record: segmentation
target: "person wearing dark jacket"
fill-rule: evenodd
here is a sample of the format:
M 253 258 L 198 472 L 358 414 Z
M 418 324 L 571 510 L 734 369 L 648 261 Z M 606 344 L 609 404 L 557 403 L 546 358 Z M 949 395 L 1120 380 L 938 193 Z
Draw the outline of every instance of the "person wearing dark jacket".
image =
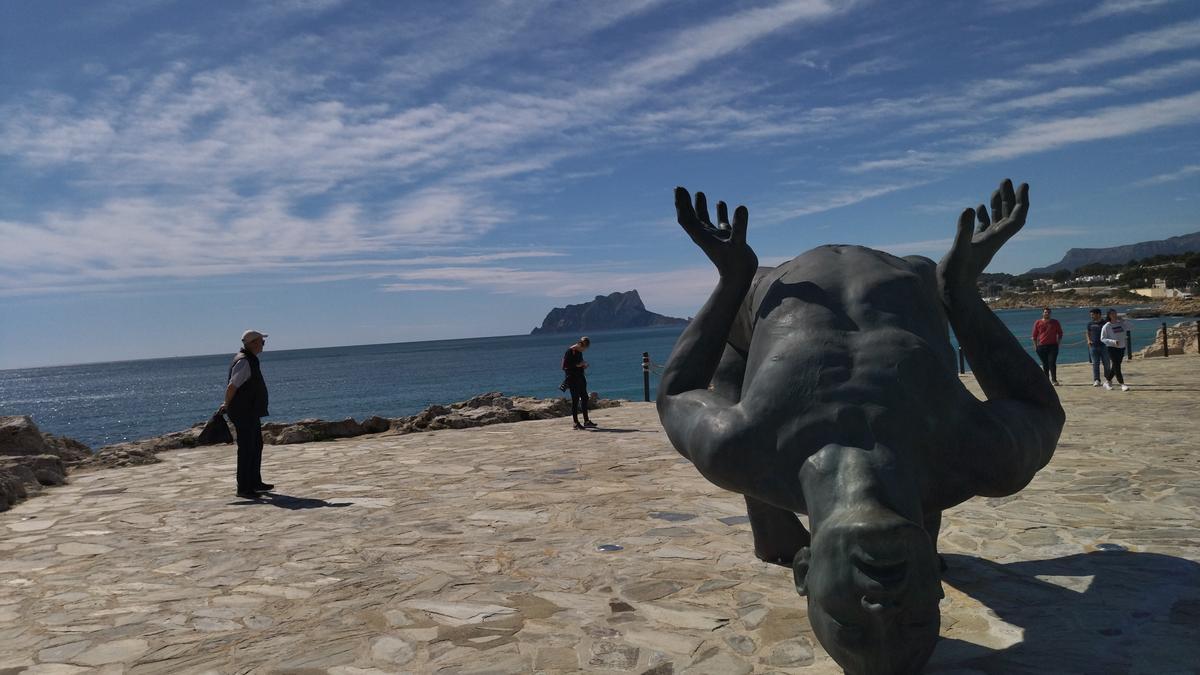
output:
M 271 491 L 274 485 L 263 483 L 260 470 L 263 445 L 261 418 L 268 415 L 268 390 L 261 372 L 258 355 L 262 353 L 267 335 L 255 330 L 246 330 L 242 337 L 243 347 L 234 357 L 229 369 L 229 375 L 224 400 L 217 412 L 228 415 L 236 430 L 237 450 L 237 496 L 248 499 L 259 500 L 259 493 Z
M 570 346 L 563 355 L 562 366 L 565 378 L 564 383 L 570 391 L 572 406 L 572 415 L 575 429 L 582 429 L 598 426 L 589 419 L 588 412 L 588 396 L 585 372 L 588 365 L 583 359 L 583 353 L 590 345 L 590 339 L 586 336 L 580 338 L 578 342 Z M 584 421 L 581 425 L 579 419 L 579 414 L 581 409 Z

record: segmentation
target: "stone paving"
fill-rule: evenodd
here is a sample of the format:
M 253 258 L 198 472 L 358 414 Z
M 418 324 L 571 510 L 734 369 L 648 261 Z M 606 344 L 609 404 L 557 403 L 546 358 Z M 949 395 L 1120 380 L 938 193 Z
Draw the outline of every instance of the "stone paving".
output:
M 596 413 L 601 430 L 577 433 L 562 419 L 400 436 L 378 436 L 267 449 L 263 472 L 279 494 L 261 505 L 233 497 L 234 452 L 229 446 L 166 453 L 162 464 L 73 475 L 71 481 L 0 515 L 0 673 L 79 673 L 519 673 L 538 672 L 665 673 L 838 672 L 812 635 L 788 570 L 756 561 L 740 498 L 711 486 L 668 446 L 651 405 L 637 403 Z M 1136 361 L 1127 367 L 1130 393 L 1091 388 L 1085 365 L 1060 367 L 1068 424 L 1055 459 L 1022 494 L 1004 499 L 976 499 L 947 512 L 941 542 L 948 561 L 941 642 L 928 668 L 931 672 L 1197 673 L 1200 657 L 1200 356 Z

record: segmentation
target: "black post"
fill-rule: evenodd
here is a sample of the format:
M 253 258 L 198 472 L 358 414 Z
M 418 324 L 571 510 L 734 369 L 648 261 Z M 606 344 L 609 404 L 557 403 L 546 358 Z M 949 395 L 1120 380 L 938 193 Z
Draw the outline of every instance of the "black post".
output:
M 1162 325 L 1163 335 L 1162 341 L 1163 339 L 1164 355 L 1163 353 L 1164 358 L 1169 356 L 1169 351 L 1168 330 L 1167 323 L 1163 321 Z
M 1196 322 L 1197 344 L 1197 348 L 1199 354 L 1200 352 L 1200 320 L 1197 320 Z
M 1132 329 L 1127 331 L 1127 360 L 1132 361 L 1133 355 L 1133 333 Z
M 644 396 L 644 402 L 650 402 L 650 358 L 648 352 L 643 352 L 642 366 L 643 374 Z
M 965 374 L 965 358 L 961 347 L 959 347 L 958 350 L 959 370 L 961 375 Z

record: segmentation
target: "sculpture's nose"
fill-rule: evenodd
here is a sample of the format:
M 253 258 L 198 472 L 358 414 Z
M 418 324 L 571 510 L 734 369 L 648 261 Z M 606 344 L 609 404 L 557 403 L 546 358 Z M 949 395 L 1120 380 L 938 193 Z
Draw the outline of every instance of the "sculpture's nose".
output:
M 854 575 L 862 589 L 868 593 L 868 597 L 877 602 L 893 599 L 903 591 L 908 574 L 908 561 L 903 556 L 889 560 L 858 554 L 853 557 Z
M 864 609 L 873 614 L 890 614 L 898 612 L 902 608 L 900 597 L 890 597 L 865 595 L 860 598 L 860 603 Z

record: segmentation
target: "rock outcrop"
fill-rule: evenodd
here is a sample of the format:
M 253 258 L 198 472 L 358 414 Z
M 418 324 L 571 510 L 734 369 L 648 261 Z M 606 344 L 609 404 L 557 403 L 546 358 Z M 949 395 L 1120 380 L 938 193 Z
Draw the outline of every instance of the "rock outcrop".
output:
M 141 440 L 104 446 L 92 453 L 86 445 L 69 438 L 42 433 L 28 416 L 0 417 L 0 511 L 6 510 L 17 501 L 38 493 L 44 486 L 65 484 L 68 468 L 95 469 L 158 463 L 160 452 L 199 446 L 198 438 L 206 423 L 199 423 L 186 430 Z M 458 403 L 430 406 L 415 415 L 397 418 L 370 417 L 359 423 L 351 418 L 333 421 L 311 419 L 263 425 L 264 444 L 281 445 L 338 439 L 378 433 L 404 434 L 445 429 L 458 429 L 503 423 L 564 417 L 570 414 L 570 403 L 566 398 L 544 399 L 506 395 L 500 392 L 489 392 Z M 589 408 L 598 409 L 620 406 L 620 400 L 603 400 L 594 392 L 590 394 Z
M 687 320 L 663 315 L 647 311 L 636 289 L 623 293 L 616 292 L 606 296 L 597 296 L 590 302 L 552 309 L 545 318 L 541 326 L 533 329 L 530 334 L 553 333 L 573 333 L 580 334 L 594 331 L 676 325 L 687 325 Z
M 1167 327 L 1167 343 L 1169 350 L 1168 355 L 1196 354 L 1199 350 L 1198 341 L 1200 336 L 1196 321 L 1186 321 Z M 1153 342 L 1138 352 L 1137 356 L 1144 358 L 1162 357 L 1164 353 L 1163 338 L 1163 329 L 1160 325 L 1156 332 Z
M 86 446 L 72 439 L 42 433 L 29 416 L 5 416 L 0 418 L 0 511 L 6 510 L 18 501 L 41 491 L 43 486 L 60 485 L 66 482 L 67 465 L 80 463 L 90 454 Z

